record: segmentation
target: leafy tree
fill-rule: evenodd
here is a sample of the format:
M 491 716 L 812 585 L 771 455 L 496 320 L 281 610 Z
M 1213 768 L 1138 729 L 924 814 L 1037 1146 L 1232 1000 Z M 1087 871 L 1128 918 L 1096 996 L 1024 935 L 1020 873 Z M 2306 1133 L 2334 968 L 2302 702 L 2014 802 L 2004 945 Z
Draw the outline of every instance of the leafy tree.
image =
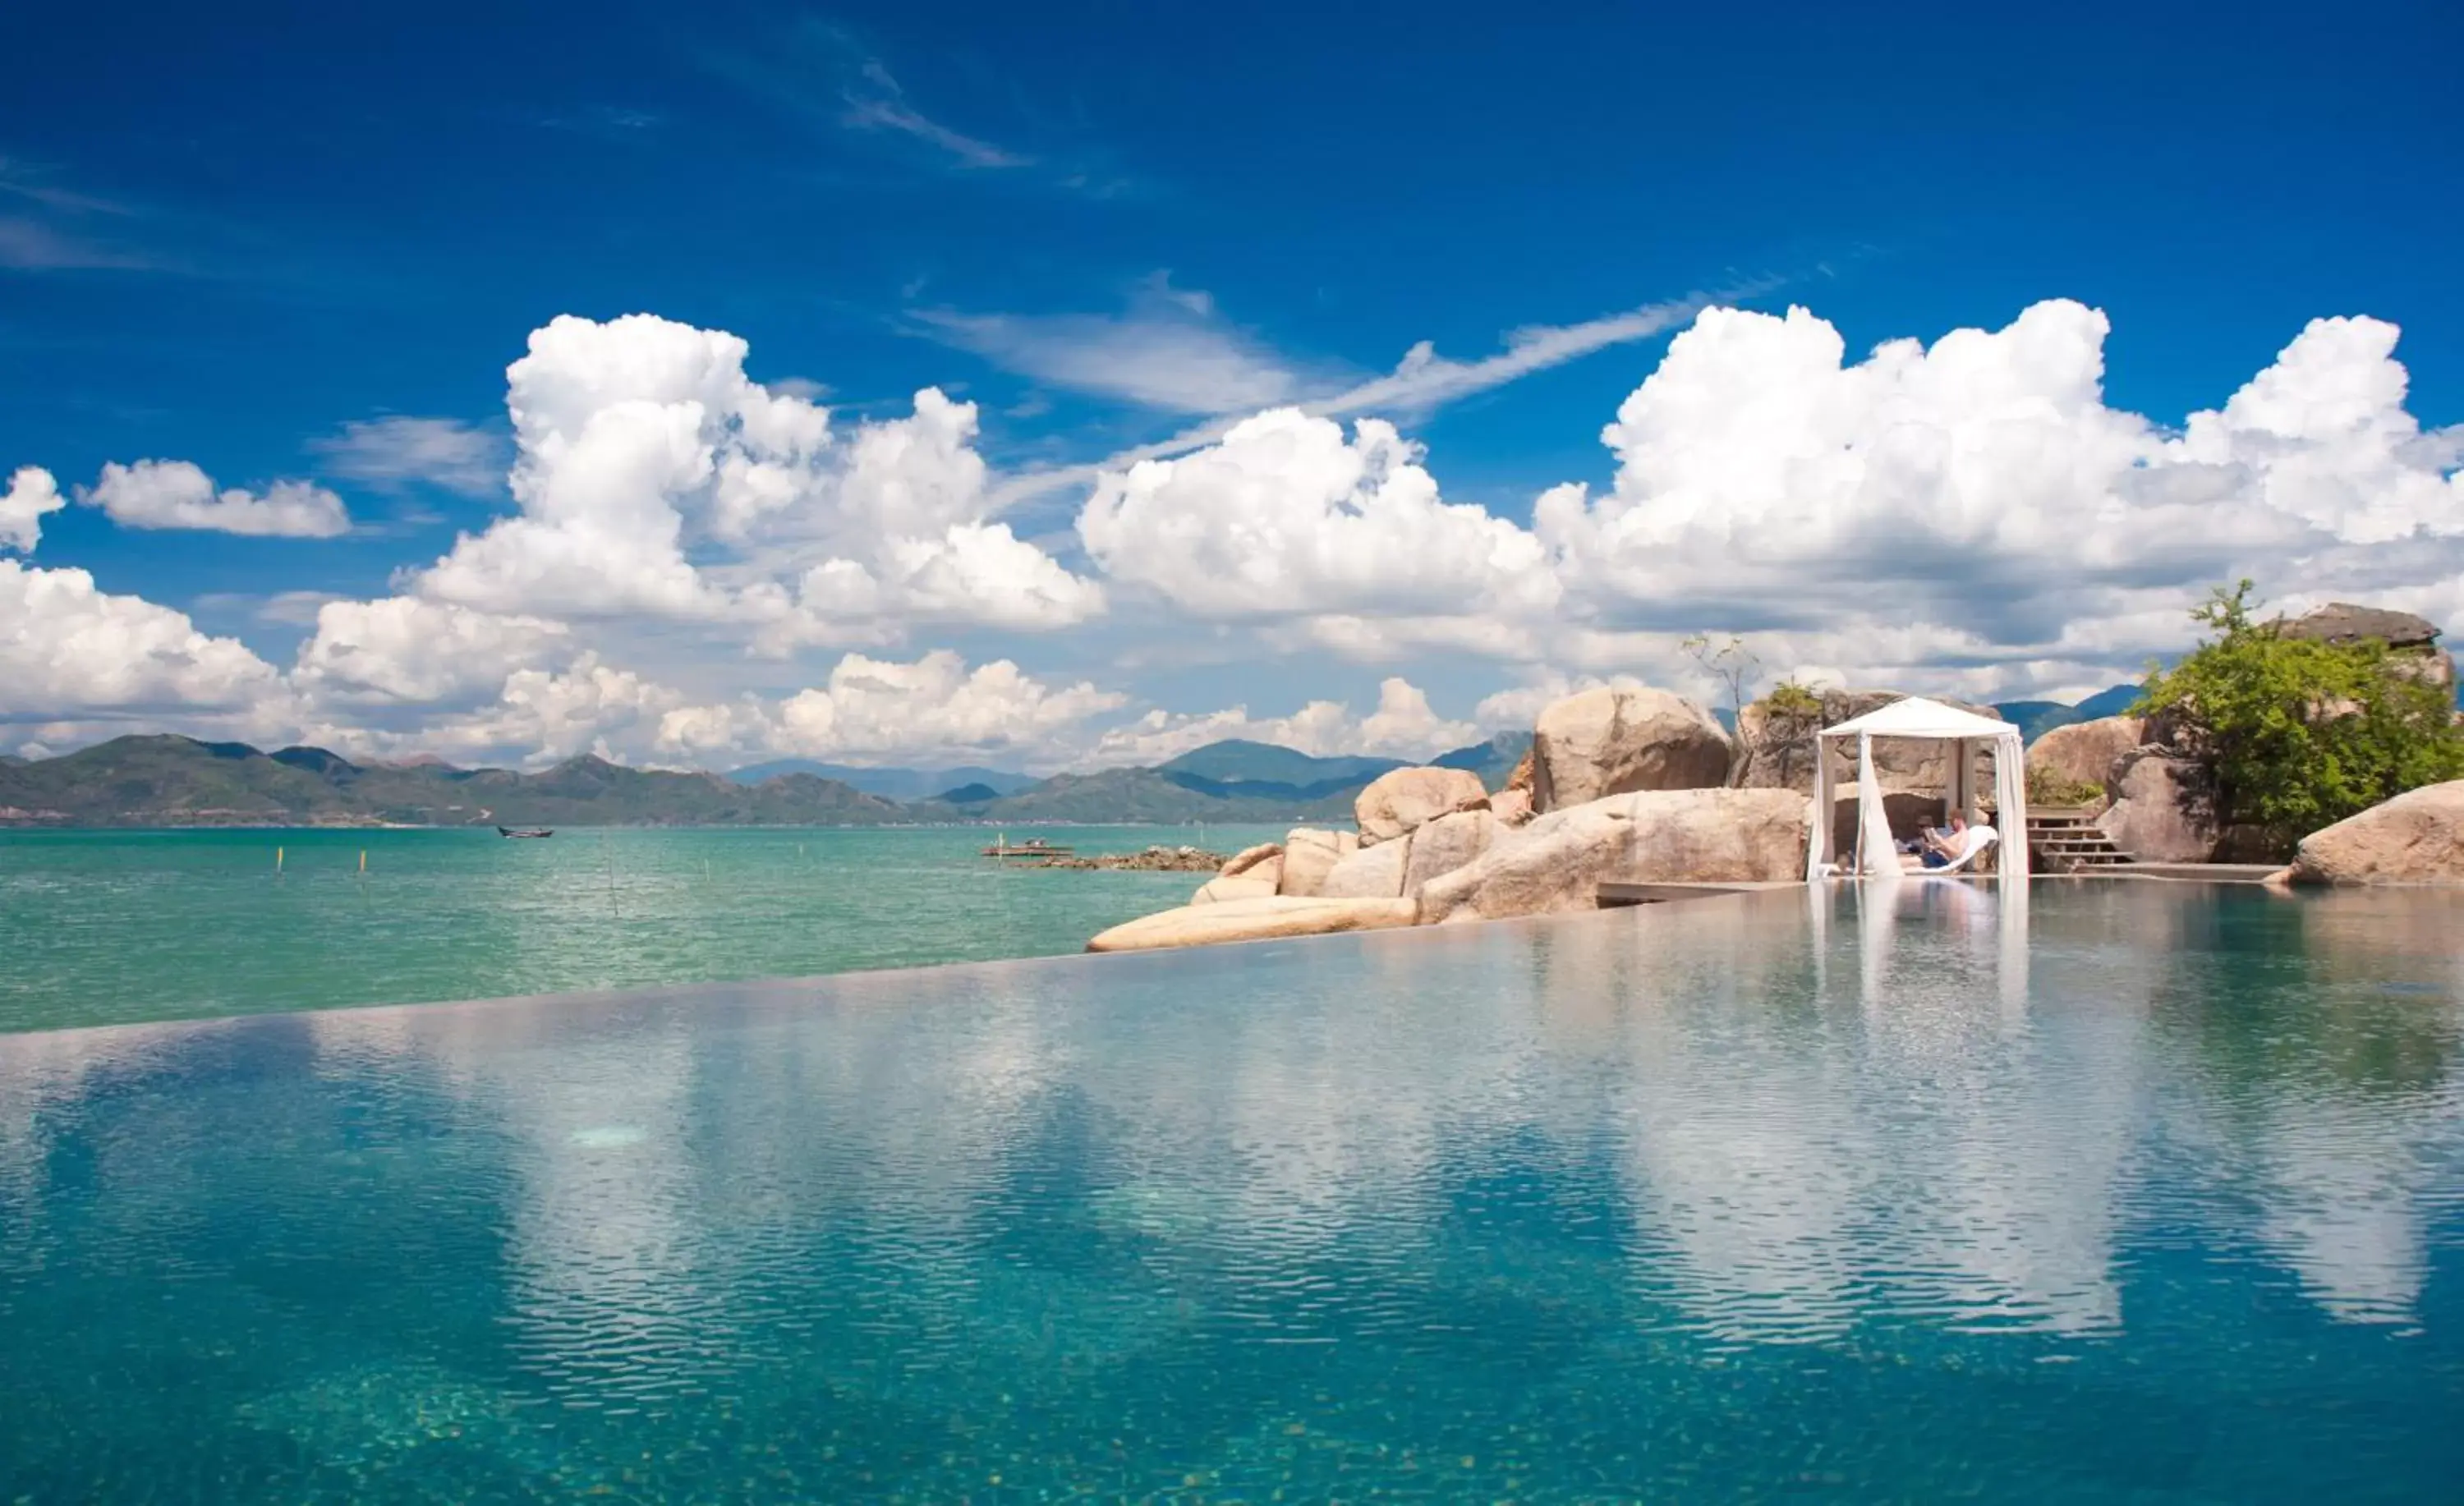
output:
M 2464 776 L 2464 741 L 2446 692 L 2412 674 L 2379 642 L 2337 644 L 2282 637 L 2280 621 L 2255 622 L 2252 614 L 2251 580 L 2218 589 L 2189 615 L 2216 633 L 2168 672 L 2152 667 L 2135 713 L 2171 718 L 2216 769 L 2222 813 L 2227 821 L 2258 825 L 2283 845 L 2414 787 Z

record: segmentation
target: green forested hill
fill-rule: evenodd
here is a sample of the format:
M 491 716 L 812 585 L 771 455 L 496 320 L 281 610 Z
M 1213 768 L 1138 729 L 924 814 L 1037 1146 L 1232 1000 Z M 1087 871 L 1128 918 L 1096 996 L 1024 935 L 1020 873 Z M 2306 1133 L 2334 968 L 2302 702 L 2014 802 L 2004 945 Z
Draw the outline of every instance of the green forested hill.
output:
M 321 749 L 295 748 L 267 753 L 247 745 L 154 735 L 124 737 L 52 759 L 0 767 L 0 822 L 99 826 L 415 823 L 420 824 L 873 824 L 911 818 L 903 806 L 833 781 L 797 774 L 748 787 L 714 775 L 630 769 L 584 754 L 540 773 L 355 764 Z

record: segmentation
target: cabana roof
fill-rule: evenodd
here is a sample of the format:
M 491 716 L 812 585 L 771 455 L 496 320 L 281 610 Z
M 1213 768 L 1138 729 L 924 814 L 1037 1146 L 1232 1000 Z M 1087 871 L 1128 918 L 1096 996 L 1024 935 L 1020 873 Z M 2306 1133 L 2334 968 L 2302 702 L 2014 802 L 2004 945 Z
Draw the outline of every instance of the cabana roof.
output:
M 1991 739 L 2018 733 L 2018 728 L 2011 722 L 1981 716 L 1943 703 L 1920 697 L 1906 697 L 1821 731 L 1820 735 L 1826 738 L 1867 734 L 1871 736 L 1951 739 Z

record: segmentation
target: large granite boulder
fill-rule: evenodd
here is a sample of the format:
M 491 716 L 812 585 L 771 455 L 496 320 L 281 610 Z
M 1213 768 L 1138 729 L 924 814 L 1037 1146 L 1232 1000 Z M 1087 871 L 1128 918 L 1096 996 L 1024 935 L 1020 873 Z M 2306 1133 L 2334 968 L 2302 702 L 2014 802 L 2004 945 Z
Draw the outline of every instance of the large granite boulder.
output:
M 1669 692 L 1655 689 L 1600 688 L 1560 700 L 1544 709 L 1536 722 L 1533 746 L 1533 809 L 1546 814 L 1625 793 L 1719 787 L 1727 782 L 1734 748 L 1727 734 L 1705 709 Z
M 1164 911 L 1134 920 L 1102 932 L 1088 943 L 1089 952 L 1111 952 L 1305 936 L 1410 926 L 1417 920 L 1417 906 L 1402 899 L 1348 901 L 1291 897 L 1265 897 L 1234 900 Z
M 1265 843 L 1249 847 L 1226 861 L 1219 870 L 1219 877 L 1229 878 L 1240 876 L 1272 859 L 1280 857 L 1283 851 L 1282 844 Z
M 1818 692 L 1819 715 L 1775 716 L 1766 701 L 1749 705 L 1740 713 L 1734 785 L 1741 788 L 1780 788 L 1811 794 L 1815 787 L 1816 732 L 1907 697 L 1905 692 L 1887 689 L 1825 689 Z M 1952 745 L 1939 740 L 1886 738 L 1875 742 L 1875 764 L 1878 782 L 1886 793 L 1919 793 L 1940 798 L 1948 787 Z M 1850 739 L 1833 748 L 1833 775 L 1837 787 L 1853 789 L 1857 775 L 1855 743 Z M 1980 752 L 1973 775 L 1979 791 L 1991 790 L 1991 754 Z M 1935 698 L 1946 704 L 1990 719 L 2003 719 L 1989 706 Z
M 1276 894 L 1279 874 L 1254 870 L 1239 876 L 1215 878 L 1200 886 L 1189 902 L 1195 905 L 1269 897 Z
M 1435 767 L 1409 767 L 1388 771 L 1370 783 L 1355 798 L 1354 814 L 1363 846 L 1392 840 L 1441 816 L 1485 805 L 1487 793 L 1476 774 L 1463 770 Z
M 2387 644 L 2395 667 L 2438 688 L 2452 688 L 2456 681 L 2453 659 L 2435 645 L 2441 630 L 2427 620 L 2410 613 L 2335 601 L 2279 624 L 2278 631 L 2283 636 L 2343 645 L 2375 639 Z
M 2117 758 L 2105 783 L 2110 805 L 2094 821 L 2122 851 L 2144 862 L 2205 862 L 2213 861 L 2222 832 L 2213 770 L 2201 760 L 2153 746 L 2139 748 Z
M 1547 813 L 1520 832 L 1505 832 L 1472 863 L 1429 881 L 1419 891 L 1423 923 L 1457 922 L 1595 908 L 1598 884 L 1605 880 L 1669 883 L 1790 882 L 1803 877 L 1812 802 L 1793 791 L 1722 789 L 1638 792 Z
M 1492 794 L 1489 798 L 1489 809 L 1498 820 L 1509 826 L 1518 827 L 1527 824 L 1534 816 L 1529 790 L 1509 788 Z
M 1418 894 L 1428 882 L 1468 865 L 1484 854 L 1507 829 L 1488 809 L 1455 813 L 1421 825 L 1411 836 L 1400 892 L 1406 896 Z
M 1340 859 L 1358 849 L 1357 833 L 1301 828 L 1292 830 L 1286 839 L 1279 893 L 1294 897 L 1312 897 L 1321 894 L 1325 878 Z
M 2091 787 L 2101 795 L 2117 760 L 2145 743 L 2145 722 L 2134 716 L 2112 716 L 2065 725 L 2047 731 L 2025 751 L 2030 773 L 2069 786 Z
M 1319 889 L 1320 896 L 1331 899 L 1394 898 L 1401 896 L 1412 839 L 1409 835 L 1397 840 L 1362 846 L 1338 860 L 1324 877 Z
M 2464 779 L 2414 789 L 2302 839 L 2286 877 L 2297 884 L 2377 884 L 2464 883 Z

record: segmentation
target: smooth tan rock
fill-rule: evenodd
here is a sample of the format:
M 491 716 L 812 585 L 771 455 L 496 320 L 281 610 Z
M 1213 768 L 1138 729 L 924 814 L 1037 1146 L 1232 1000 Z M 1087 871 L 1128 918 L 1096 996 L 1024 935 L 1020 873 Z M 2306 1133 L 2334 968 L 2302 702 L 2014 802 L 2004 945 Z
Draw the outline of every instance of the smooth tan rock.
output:
M 2415 789 L 2308 836 L 2300 841 L 2287 878 L 2294 884 L 2464 884 L 2464 779 Z
M 2066 725 L 2046 732 L 2025 751 L 2029 771 L 2070 785 L 2092 787 L 2101 794 L 2117 761 L 2145 742 L 2145 725 L 2141 717 L 2114 716 Z
M 1417 894 L 1426 883 L 1473 862 L 1493 844 L 1504 828 L 1489 809 L 1456 813 L 1425 823 L 1412 834 L 1400 892 L 1406 896 Z
M 1629 868 L 1617 878 L 1648 883 L 1790 882 L 1803 880 L 1813 801 L 1792 790 L 1719 790 L 1645 793 L 1630 800 Z
M 1110 928 L 1090 940 L 1087 949 L 1095 952 L 1128 951 L 1314 935 L 1411 926 L 1417 921 L 1417 906 L 1406 900 L 1336 900 L 1292 897 L 1269 897 L 1232 900 L 1159 912 Z
M 2118 758 L 2106 788 L 2111 804 L 2094 822 L 2120 849 L 2140 862 L 2204 862 L 2213 860 L 2220 834 L 2212 772 L 2204 763 L 2149 746 Z
M 1541 711 L 1534 733 L 1533 806 L 1545 814 L 1624 793 L 1717 787 L 1727 782 L 1734 746 L 1724 730 L 1705 709 L 1671 693 L 1654 689 L 1601 688 L 1560 700 Z
M 1196 891 L 1190 903 L 1199 905 L 1275 896 L 1277 889 L 1274 878 L 1260 877 L 1253 873 L 1230 878 L 1220 877 L 1209 881 Z
M 1324 879 L 1342 855 L 1337 833 L 1326 830 L 1304 828 L 1292 830 L 1285 841 L 1279 893 L 1294 897 L 1313 897 L 1322 893 Z
M 1529 826 L 1500 840 L 1473 863 L 1429 882 L 1418 893 L 1423 921 L 1430 924 L 1510 917 L 1595 908 L 1597 882 L 1623 867 L 1630 821 L 1619 808 L 1629 797 L 1598 801 L 1541 815 Z
M 1802 878 L 1812 801 L 1792 790 L 1705 790 L 1639 792 L 1545 814 L 1520 832 L 1505 832 L 1476 862 L 1429 882 L 1419 890 L 1424 923 L 1490 919 L 1593 908 L 1602 881 L 1685 883 L 1787 882 Z
M 1441 816 L 1485 805 L 1488 795 L 1476 775 L 1468 771 L 1432 767 L 1408 767 L 1390 771 L 1370 783 L 1355 798 L 1354 814 L 1363 845 L 1392 840 Z
M 1392 898 L 1400 897 L 1412 839 L 1408 836 L 1397 840 L 1360 847 L 1339 859 L 1321 883 L 1320 895 L 1337 899 Z
M 1219 871 L 1218 877 L 1229 878 L 1239 876 L 1282 854 L 1284 850 L 1282 844 L 1265 843 L 1246 848 L 1227 861 Z
M 1518 827 L 1528 824 L 1535 814 L 1531 806 L 1529 791 L 1526 788 L 1507 788 L 1490 796 L 1489 809 L 1499 821 L 1509 827 Z

